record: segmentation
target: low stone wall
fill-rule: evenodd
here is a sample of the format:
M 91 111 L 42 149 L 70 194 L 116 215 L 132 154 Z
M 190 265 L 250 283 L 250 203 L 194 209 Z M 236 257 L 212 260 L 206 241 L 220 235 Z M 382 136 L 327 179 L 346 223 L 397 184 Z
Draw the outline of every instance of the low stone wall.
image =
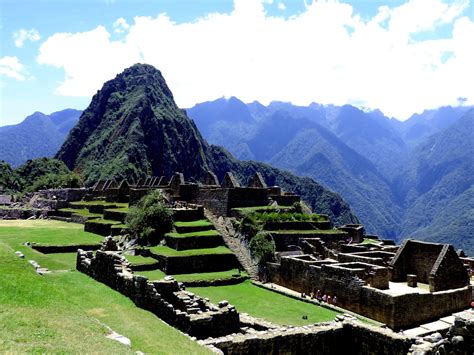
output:
M 46 216 L 48 212 L 40 209 L 34 209 L 12 208 L 0 208 L 0 219 L 27 219 L 31 217 L 35 217 L 37 218 L 41 216 Z
M 331 224 L 329 221 L 323 222 L 301 221 L 290 221 L 288 222 L 269 222 L 265 223 L 264 228 L 266 230 L 272 231 L 279 230 L 307 230 L 320 229 L 324 230 L 331 229 Z
M 408 338 L 389 331 L 354 323 L 347 322 L 335 324 L 333 323 L 291 328 L 283 328 L 261 331 L 256 334 L 245 334 L 222 338 L 205 340 L 200 342 L 201 344 L 214 347 L 220 350 L 225 354 L 311 354 L 334 355 L 346 354 L 377 355 L 385 354 L 400 355 L 407 354 L 412 344 L 412 340 Z
M 195 249 L 204 248 L 213 248 L 219 246 L 224 245 L 223 239 L 220 235 L 212 236 L 200 236 L 179 238 L 166 235 L 165 237 L 166 245 L 174 249 L 179 250 Z
M 229 189 L 221 188 L 209 188 L 205 189 L 200 189 L 196 199 L 197 202 L 202 205 L 213 213 L 220 216 L 227 216 L 228 212 L 228 193 Z
M 146 277 L 135 275 L 131 272 L 130 265 L 124 258 L 115 252 L 98 250 L 94 256 L 92 252 L 86 252 L 78 250 L 76 268 L 80 271 L 105 284 L 128 297 L 138 306 L 153 313 L 169 324 L 197 338 L 202 339 L 213 336 L 220 336 L 239 332 L 239 315 L 233 306 L 221 304 L 219 308 L 203 299 L 183 290 L 175 280 L 167 281 L 163 280 L 150 282 Z
M 199 206 L 195 208 L 187 208 L 173 209 L 173 217 L 175 221 L 193 221 L 197 220 L 204 219 L 204 208 L 201 206 Z
M 104 219 L 109 220 L 115 220 L 124 223 L 126 218 L 127 214 L 126 212 L 114 211 L 109 210 L 105 209 L 103 213 Z
M 93 222 L 95 221 L 91 220 L 86 222 L 85 221 L 84 231 L 104 236 L 108 236 L 111 235 L 111 224 Z
M 202 255 L 180 256 L 165 256 L 151 253 L 151 256 L 158 260 L 162 271 L 169 275 L 194 273 L 215 272 L 223 271 L 239 267 L 239 263 L 234 254 L 210 254 Z
M 60 245 L 41 245 L 31 244 L 31 248 L 36 250 L 44 254 L 55 253 L 74 253 L 78 251 L 78 249 L 93 250 L 98 250 L 102 244 L 88 244 L 66 245 L 68 246 Z

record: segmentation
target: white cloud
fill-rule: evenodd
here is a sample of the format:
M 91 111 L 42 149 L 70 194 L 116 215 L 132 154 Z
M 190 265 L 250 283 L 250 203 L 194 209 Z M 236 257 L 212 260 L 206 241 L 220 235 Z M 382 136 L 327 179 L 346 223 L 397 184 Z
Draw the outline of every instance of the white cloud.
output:
M 115 34 L 116 33 L 121 33 L 125 32 L 129 30 L 130 26 L 124 18 L 118 18 L 113 24 Z
M 285 4 L 283 2 L 279 2 L 277 6 L 279 10 L 284 11 L 286 8 Z
M 0 75 L 22 81 L 26 79 L 24 73 L 24 66 L 20 62 L 18 58 L 13 56 L 5 56 L 0 58 Z
M 161 70 L 181 107 L 188 107 L 198 102 L 234 95 L 246 101 L 260 100 L 263 104 L 273 100 L 282 100 L 304 105 L 314 102 L 338 105 L 352 103 L 372 108 L 379 108 L 388 115 L 403 118 L 427 108 L 457 103 L 457 97 L 467 97 L 467 104 L 474 104 L 474 93 L 470 85 L 474 80 L 474 48 L 471 44 L 474 33 L 474 22 L 462 15 L 469 5 L 468 1 L 412 0 L 398 7 L 382 6 L 373 18 L 361 18 L 350 5 L 331 0 L 318 0 L 308 4 L 303 12 L 287 19 L 268 15 L 264 8 L 264 2 L 256 0 L 235 0 L 234 10 L 227 14 L 213 13 L 189 23 L 176 24 L 165 13 L 154 17 L 136 17 L 122 40 L 112 40 L 109 32 L 102 25 L 88 32 L 55 34 L 42 44 L 37 62 L 65 69 L 65 79 L 56 90 L 61 95 L 89 96 L 99 89 L 105 80 L 111 79 L 124 68 L 138 62 L 150 63 Z M 454 29 L 446 38 L 415 41 L 417 34 L 434 30 L 447 23 Z
M 23 47 L 24 43 L 29 40 L 30 41 L 37 41 L 40 39 L 40 35 L 38 31 L 33 28 L 29 30 L 23 29 L 21 29 L 13 33 L 13 37 L 14 41 L 16 47 L 20 48 Z

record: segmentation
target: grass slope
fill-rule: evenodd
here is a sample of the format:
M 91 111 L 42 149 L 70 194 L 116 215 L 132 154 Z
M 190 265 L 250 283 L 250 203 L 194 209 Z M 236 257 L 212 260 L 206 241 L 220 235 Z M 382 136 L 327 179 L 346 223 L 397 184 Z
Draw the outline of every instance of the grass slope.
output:
M 106 286 L 76 271 L 55 273 L 44 276 L 38 276 L 27 262 L 16 257 L 12 246 L 20 245 L 26 232 L 29 240 L 37 239 L 35 234 L 44 232 L 45 225 L 51 224 L 50 228 L 62 230 L 64 239 L 74 233 L 74 224 L 65 224 L 57 227 L 58 222 L 30 221 L 16 222 L 15 240 L 11 234 L 12 223 L 3 220 L 0 224 L 0 299 L 0 353 L 8 352 L 19 353 L 88 353 L 92 352 L 122 354 L 138 351 L 167 354 L 186 353 L 194 354 L 209 353 L 206 349 L 191 340 L 150 313 L 136 307 L 129 299 Z M 131 339 L 132 343 L 131 349 L 106 338 L 107 330 L 104 323 L 115 331 Z M 61 262 L 54 253 L 43 257 L 60 262 L 71 263 L 68 256 Z
M 236 306 L 237 310 L 242 313 L 248 313 L 253 316 L 267 320 L 276 324 L 297 326 L 311 324 L 317 322 L 328 321 L 333 320 L 338 313 L 332 310 L 311 304 L 296 300 L 280 294 L 255 286 L 250 281 L 246 281 L 240 284 L 228 286 L 204 287 L 186 288 L 190 291 L 203 297 L 208 297 L 212 302 L 216 303 L 224 299 L 228 300 L 232 305 Z M 302 315 L 307 315 L 308 319 L 302 319 Z

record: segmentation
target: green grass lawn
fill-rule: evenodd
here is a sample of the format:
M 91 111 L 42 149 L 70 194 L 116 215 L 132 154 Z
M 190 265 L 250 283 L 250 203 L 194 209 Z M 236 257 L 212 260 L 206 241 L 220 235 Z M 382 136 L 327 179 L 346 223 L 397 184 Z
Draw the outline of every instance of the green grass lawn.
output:
M 15 251 L 21 251 L 25 256 L 26 260 L 35 260 L 42 266 L 54 270 L 70 270 L 75 269 L 75 253 L 45 254 L 39 252 L 22 244 L 27 241 L 34 242 L 43 245 L 64 245 L 87 244 L 96 244 L 103 241 L 103 237 L 83 231 L 83 226 L 79 224 L 48 220 L 38 220 L 34 221 L 22 220 L 23 221 L 14 220 L 12 221 L 0 221 L 0 242 Z
M 267 320 L 276 324 L 285 325 L 293 325 L 297 326 L 311 324 L 317 322 L 328 321 L 333 320 L 338 313 L 332 310 L 304 302 L 255 286 L 249 280 L 236 285 L 208 287 L 189 287 L 188 290 L 200 296 L 209 298 L 211 302 L 216 303 L 223 299 L 228 300 L 231 304 L 235 306 L 240 313 L 247 313 L 253 316 Z M 309 319 L 302 319 L 302 315 L 306 315 Z
M 364 238 L 362 242 L 360 243 L 363 244 L 370 244 L 377 245 L 381 243 L 381 241 L 379 240 L 367 238 Z
M 43 276 L 38 276 L 28 262 L 15 256 L 16 245 L 27 235 L 29 240 L 41 239 L 45 226 L 54 229 L 53 224 L 64 234 L 64 239 L 68 239 L 74 232 L 75 224 L 58 225 L 56 221 L 17 221 L 15 233 L 21 235 L 16 239 L 10 234 L 13 227 L 10 221 L 0 222 L 0 302 L 0 353 L 108 353 L 119 354 L 140 351 L 148 353 L 177 354 L 194 354 L 209 353 L 209 351 L 168 325 L 152 314 L 137 307 L 128 298 L 100 283 L 77 271 L 61 272 Z M 104 324 L 132 340 L 132 349 L 105 337 L 108 331 Z M 57 262 L 71 263 L 73 252 L 64 255 L 48 254 L 48 258 Z
M 228 279 L 233 277 L 234 275 L 238 274 L 238 269 L 227 270 L 229 271 L 216 272 L 202 273 L 186 274 L 172 275 L 177 281 L 182 282 L 190 281 L 205 280 Z M 167 275 L 160 270 L 152 270 L 148 271 L 139 271 L 135 273 L 146 277 L 151 280 L 157 280 L 162 279 Z M 241 276 L 247 276 L 246 272 L 241 272 Z
M 214 248 L 198 249 L 193 249 L 178 251 L 174 249 L 170 248 L 166 246 L 157 246 L 149 248 L 152 253 L 160 255 L 169 256 L 177 256 L 175 257 L 184 256 L 199 255 L 222 254 L 233 254 L 227 247 L 223 246 L 219 246 Z
M 146 257 L 139 255 L 125 255 L 126 259 L 133 265 L 143 265 L 156 264 L 158 261 L 155 259 L 150 257 Z
M 218 231 L 214 230 L 208 230 L 206 231 L 193 232 L 185 233 L 168 233 L 167 235 L 174 238 L 187 238 L 192 237 L 209 236 L 211 237 L 220 235 Z

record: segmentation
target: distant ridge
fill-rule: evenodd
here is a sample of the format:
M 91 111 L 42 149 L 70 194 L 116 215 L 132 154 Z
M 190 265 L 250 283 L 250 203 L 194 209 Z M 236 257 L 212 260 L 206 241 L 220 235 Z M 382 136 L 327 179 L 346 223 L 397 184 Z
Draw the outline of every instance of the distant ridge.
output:
M 21 123 L 14 125 L 0 127 L 0 159 L 5 161 L 14 167 L 18 167 L 28 160 L 40 157 L 50 157 L 54 155 L 64 141 L 69 131 L 77 122 L 82 111 L 71 109 L 67 109 L 47 115 L 40 112 L 36 112 L 24 119 Z

